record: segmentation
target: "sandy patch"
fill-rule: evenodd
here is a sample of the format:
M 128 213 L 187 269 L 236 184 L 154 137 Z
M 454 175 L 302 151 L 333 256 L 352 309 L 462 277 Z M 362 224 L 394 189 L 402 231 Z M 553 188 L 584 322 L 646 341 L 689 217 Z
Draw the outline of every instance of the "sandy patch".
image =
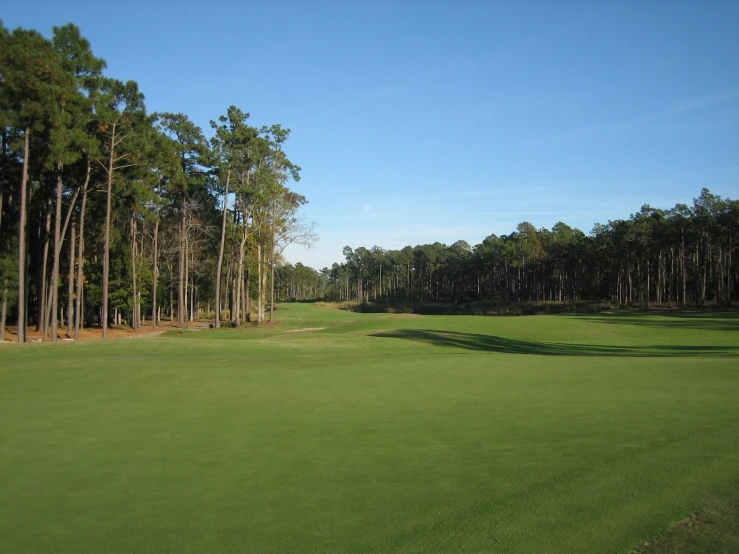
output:
M 306 332 L 322 330 L 326 328 L 327 327 L 315 327 L 311 328 L 305 328 L 285 331 L 285 333 Z

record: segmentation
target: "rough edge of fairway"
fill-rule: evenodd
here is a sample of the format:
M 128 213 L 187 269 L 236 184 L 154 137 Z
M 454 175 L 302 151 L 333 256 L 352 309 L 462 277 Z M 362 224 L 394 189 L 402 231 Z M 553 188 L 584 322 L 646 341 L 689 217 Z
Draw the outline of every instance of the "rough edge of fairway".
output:
M 735 485 L 728 494 L 723 495 L 719 494 L 711 495 L 700 509 L 688 517 L 675 523 L 661 536 L 644 544 L 628 554 L 704 554 L 709 552 L 713 554 L 732 553 L 739 552 L 739 485 Z

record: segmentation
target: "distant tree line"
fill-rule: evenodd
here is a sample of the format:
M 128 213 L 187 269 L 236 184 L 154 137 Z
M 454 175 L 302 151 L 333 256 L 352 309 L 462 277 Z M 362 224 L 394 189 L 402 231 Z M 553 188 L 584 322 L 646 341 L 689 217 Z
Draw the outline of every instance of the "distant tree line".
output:
M 214 137 L 210 140 L 182 113 L 147 113 L 142 95 L 135 81 L 124 82 L 104 75 L 105 61 L 96 57 L 74 24 L 54 28 L 51 40 L 32 30 L 8 30 L 0 25 L 0 124 L 2 148 L 0 155 L 0 340 L 7 320 L 18 322 L 18 342 L 25 342 L 28 325 L 34 325 L 46 337 L 56 341 L 60 327 L 76 339 L 84 326 L 100 326 L 104 337 L 110 325 L 126 320 L 135 330 L 146 324 L 156 327 L 162 315 L 185 325 L 203 311 L 213 312 L 219 326 L 222 310 L 235 323 L 249 319 L 253 309 L 259 321 L 270 318 L 276 270 L 282 263 L 281 251 L 290 243 L 311 243 L 315 238 L 311 227 L 297 213 L 307 199 L 289 189 L 287 184 L 300 178 L 300 168 L 289 160 L 283 149 L 291 131 L 279 125 L 258 128 L 247 125 L 248 114 L 233 106 L 211 124 Z
M 704 188 L 691 207 L 682 203 L 666 211 L 645 205 L 629 218 L 596 225 L 589 235 L 560 222 L 550 230 L 523 222 L 509 235 L 492 235 L 473 247 L 461 240 L 449 246 L 440 243 L 390 250 L 374 247 L 344 248 L 345 262 L 323 270 L 325 296 L 330 299 L 366 302 L 389 300 L 405 300 L 422 303 L 445 302 L 460 303 L 487 300 L 510 303 L 540 301 L 606 301 L 621 305 L 669 304 L 682 307 L 712 305 L 728 306 L 737 301 L 739 274 L 739 201 L 720 198 Z

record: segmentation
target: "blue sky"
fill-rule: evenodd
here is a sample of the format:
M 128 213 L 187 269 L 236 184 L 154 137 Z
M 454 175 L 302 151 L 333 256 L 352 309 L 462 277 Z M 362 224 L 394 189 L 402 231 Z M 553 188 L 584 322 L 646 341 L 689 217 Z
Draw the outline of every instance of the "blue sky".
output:
M 722 196 L 739 197 L 739 2 L 733 1 L 503 1 L 320 1 L 283 2 L 191 1 L 28 1 L 0 3 L 0 17 L 6 26 L 34 28 L 49 36 L 53 25 L 74 22 L 91 42 L 94 52 L 108 61 L 108 76 L 138 81 L 150 111 L 182 111 L 204 129 L 232 103 L 251 113 L 253 125 L 280 123 L 294 131 L 285 150 L 304 170 L 295 188 L 310 200 L 303 214 L 317 223 L 320 240 L 313 249 L 290 248 L 288 259 L 318 268 L 342 261 L 342 246 L 395 248 L 437 241 L 450 244 L 461 238 L 474 245 L 490 234 L 510 234 L 522 220 L 549 228 L 559 220 L 589 232 L 594 223 L 627 217 L 645 203 L 666 208 L 678 202 L 690 203 L 703 186 Z

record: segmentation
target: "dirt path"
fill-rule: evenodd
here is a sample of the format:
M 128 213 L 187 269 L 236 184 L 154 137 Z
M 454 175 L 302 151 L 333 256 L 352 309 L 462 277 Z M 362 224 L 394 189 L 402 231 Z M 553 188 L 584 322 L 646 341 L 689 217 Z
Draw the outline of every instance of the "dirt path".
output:
M 127 339 L 152 338 L 174 329 L 184 329 L 175 322 L 161 321 L 155 331 L 150 325 L 146 325 L 139 331 L 134 331 L 130 327 L 115 326 L 108 329 L 108 339 Z M 80 332 L 80 341 L 102 340 L 102 330 L 98 328 L 84 329 Z M 0 340 L 0 344 L 12 344 L 17 343 L 17 326 L 6 327 L 4 340 Z M 34 343 L 52 343 L 50 339 L 42 342 L 42 331 L 28 330 L 27 341 Z M 196 321 L 189 323 L 186 330 L 197 331 L 208 328 L 210 322 Z M 57 335 L 57 342 L 75 342 L 74 339 L 68 337 L 63 328 Z

